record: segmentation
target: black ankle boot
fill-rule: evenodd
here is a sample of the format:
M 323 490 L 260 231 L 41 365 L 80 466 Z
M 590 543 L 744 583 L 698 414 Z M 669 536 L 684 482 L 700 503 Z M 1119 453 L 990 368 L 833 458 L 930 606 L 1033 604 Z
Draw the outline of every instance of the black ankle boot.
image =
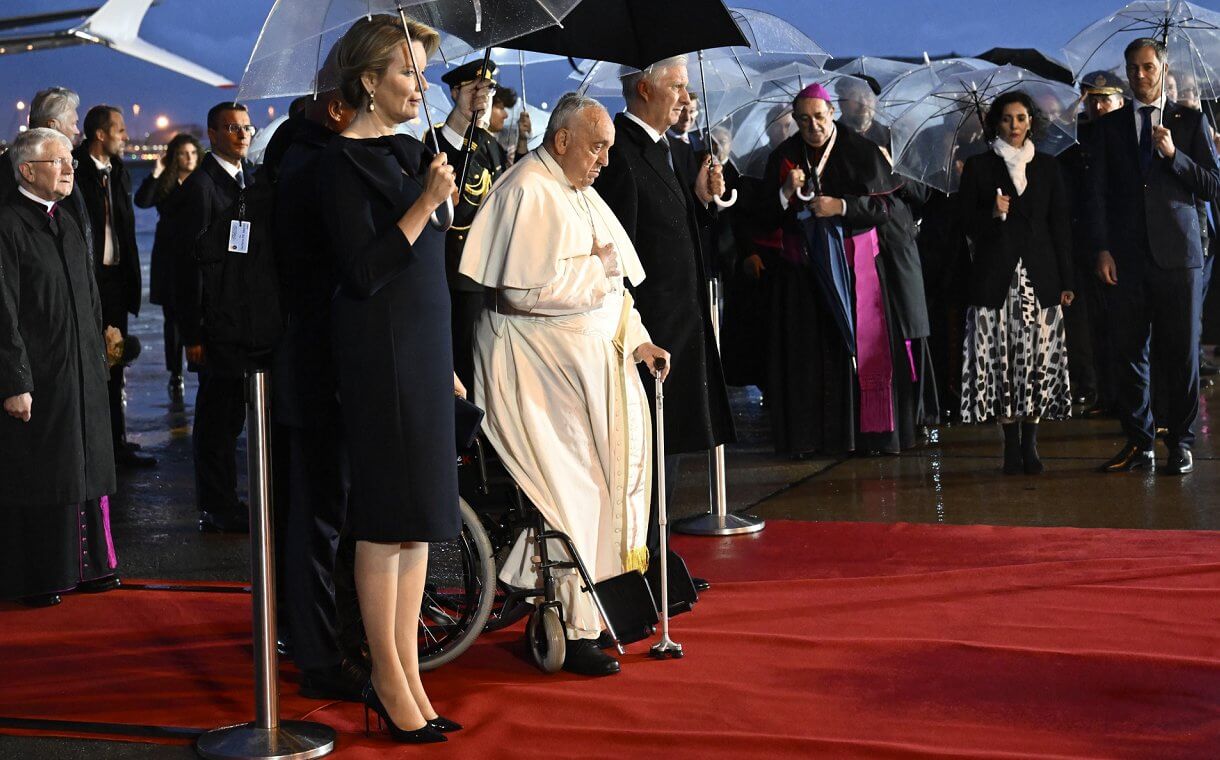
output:
M 1038 475 L 1044 471 L 1044 467 L 1038 455 L 1037 448 L 1037 438 L 1038 422 L 1022 422 L 1021 427 L 1021 453 L 1024 471 L 1028 475 Z
M 1002 424 L 1004 436 L 1004 455 L 1003 472 L 1007 475 L 1019 474 L 1022 470 L 1022 454 L 1020 437 L 1021 427 L 1017 422 Z

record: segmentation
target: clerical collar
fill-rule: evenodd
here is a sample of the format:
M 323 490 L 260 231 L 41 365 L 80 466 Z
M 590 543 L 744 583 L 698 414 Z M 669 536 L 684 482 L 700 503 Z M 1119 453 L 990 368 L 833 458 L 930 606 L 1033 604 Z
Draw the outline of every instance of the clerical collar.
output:
M 20 193 L 32 201 L 44 207 L 49 215 L 56 202 L 57 201 L 48 201 L 32 193 L 24 187 L 19 185 L 18 188 L 19 193 Z
M 662 134 L 653 128 L 633 113 L 628 110 L 623 112 L 625 116 L 633 121 L 642 128 L 654 143 L 658 142 L 663 138 Z
M 242 172 L 242 167 L 240 163 L 232 163 L 223 158 L 214 151 L 210 154 L 225 171 L 228 174 L 233 178 L 236 179 L 238 174 Z
M 553 176 L 557 179 L 569 190 L 576 192 L 581 192 L 581 189 L 575 187 L 569 179 L 563 169 L 545 146 L 543 146 L 533 152 L 538 155 L 544 165 Z
M 90 153 L 89 156 L 98 170 L 104 172 L 111 170 L 111 162 L 108 156 L 104 157 L 104 160 L 97 157 Z

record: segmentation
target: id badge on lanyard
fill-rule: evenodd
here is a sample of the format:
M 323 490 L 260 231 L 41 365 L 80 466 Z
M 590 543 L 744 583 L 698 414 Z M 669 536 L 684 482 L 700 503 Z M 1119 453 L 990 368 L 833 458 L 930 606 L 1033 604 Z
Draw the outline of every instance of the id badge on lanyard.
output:
M 249 248 L 251 226 L 250 222 L 244 220 L 245 210 L 244 188 L 239 194 L 238 207 L 238 219 L 230 221 L 230 234 L 228 248 L 229 252 L 244 254 L 248 254 Z

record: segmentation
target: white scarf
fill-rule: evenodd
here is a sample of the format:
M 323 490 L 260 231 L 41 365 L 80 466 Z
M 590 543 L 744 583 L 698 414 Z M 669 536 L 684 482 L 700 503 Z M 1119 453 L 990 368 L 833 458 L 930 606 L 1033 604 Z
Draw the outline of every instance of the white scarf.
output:
M 997 137 L 992 143 L 992 149 L 1005 163 L 1018 196 L 1022 195 L 1027 186 L 1026 168 L 1036 152 L 1033 141 L 1027 138 L 1020 148 L 1015 148 L 1002 139 Z

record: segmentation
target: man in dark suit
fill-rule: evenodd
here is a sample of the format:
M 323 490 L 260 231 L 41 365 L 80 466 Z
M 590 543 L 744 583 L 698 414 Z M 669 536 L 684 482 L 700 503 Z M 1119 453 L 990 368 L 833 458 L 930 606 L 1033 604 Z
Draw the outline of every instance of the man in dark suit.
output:
M 115 326 L 124 337 L 128 332 L 128 316 L 138 316 L 141 299 L 141 272 L 136 240 L 131 178 L 122 160 L 122 154 L 128 140 L 123 114 L 117 107 L 98 105 L 90 109 L 85 118 L 83 128 L 84 142 L 73 152 L 78 164 L 76 178 L 91 224 L 94 271 L 101 300 L 104 326 Z M 135 445 L 126 441 L 125 406 L 124 401 L 125 367 L 120 364 L 110 369 L 109 396 L 113 444 L 116 465 L 126 467 L 147 467 L 155 465 L 156 459 L 139 453 Z
M 369 672 L 344 655 L 340 642 L 344 614 L 355 609 L 354 586 L 336 575 L 351 576 L 351 567 L 335 567 L 348 506 L 349 476 L 330 338 L 330 303 L 338 282 L 328 250 L 322 215 L 318 208 L 318 162 L 331 138 L 346 128 L 356 113 L 336 90 L 311 99 L 281 128 L 290 127 L 291 142 L 274 163 L 264 162 L 259 182 L 275 177 L 275 206 L 272 230 L 288 318 L 286 333 L 276 353 L 273 375 L 274 420 L 286 428 L 288 485 L 286 508 L 277 513 L 282 571 L 280 578 L 294 662 L 303 671 L 301 693 L 307 697 L 359 701 Z
M 452 225 L 446 236 L 446 270 L 451 297 L 454 368 L 460 379 L 469 387 L 473 381 L 474 332 L 476 323 L 484 307 L 484 287 L 458 272 L 458 266 L 473 219 L 494 182 L 506 168 L 506 155 L 494 137 L 479 124 L 490 110 L 496 64 L 489 60 L 486 72 L 481 59 L 456 68 L 443 75 L 442 80 L 449 88 L 455 106 L 444 123 L 436 129 L 437 137 L 450 165 L 460 172 L 465 161 L 465 176 L 459 179 Z M 468 159 L 463 155 L 466 136 L 475 115 L 479 117 L 472 133 L 472 148 Z
M 207 233 L 214 223 L 226 229 L 247 188 L 254 183 L 253 167 L 245 160 L 254 132 L 245 105 L 228 101 L 215 106 L 208 112 L 207 123 L 211 150 L 181 187 L 182 238 L 177 247 L 179 258 L 175 264 L 177 319 L 190 369 L 198 373 L 199 386 L 196 398 L 193 441 L 197 504 L 200 512 L 199 529 L 205 532 L 248 532 L 248 506 L 236 497 L 236 445 L 245 421 L 244 386 L 245 358 L 230 345 L 209 339 L 203 311 L 203 288 L 197 248 L 216 239 Z M 224 252 L 204 252 L 223 258 Z
M 719 354 L 712 329 L 701 245 L 701 222 L 713 197 L 725 191 L 721 168 L 702 161 L 697 176 L 691 177 L 682 161 L 672 155 L 665 134 L 690 103 L 685 57 L 660 61 L 642 72 L 622 78 L 627 110 L 615 117 L 616 141 L 610 152 L 610 161 L 594 185 L 616 214 L 636 248 L 648 277 L 634 292 L 637 307 L 655 342 L 670 350 L 674 362 L 667 383 L 666 446 L 666 481 L 670 495 L 676 483 L 682 453 L 705 451 L 736 440 Z M 648 543 L 651 557 L 660 551 L 654 497 Z M 647 371 L 641 371 L 650 400 L 653 396 L 653 379 Z
M 1220 179 L 1216 156 L 1201 113 L 1167 101 L 1161 87 L 1167 69 L 1165 47 L 1155 39 L 1143 38 L 1132 42 L 1125 51 L 1127 73 L 1135 102 L 1098 119 L 1089 148 L 1090 182 L 1089 215 L 1093 249 L 1097 251 L 1097 275 L 1106 286 L 1113 337 L 1118 413 L 1128 440 L 1122 450 L 1101 468 L 1107 473 L 1154 467 L 1154 427 L 1149 378 L 1154 374 L 1165 383 L 1156 390 L 1166 394 L 1169 457 L 1163 471 L 1172 475 L 1192 472 L 1193 427 L 1199 411 L 1198 347 L 1203 253 L 1200 220 L 1204 202 L 1215 196 Z

